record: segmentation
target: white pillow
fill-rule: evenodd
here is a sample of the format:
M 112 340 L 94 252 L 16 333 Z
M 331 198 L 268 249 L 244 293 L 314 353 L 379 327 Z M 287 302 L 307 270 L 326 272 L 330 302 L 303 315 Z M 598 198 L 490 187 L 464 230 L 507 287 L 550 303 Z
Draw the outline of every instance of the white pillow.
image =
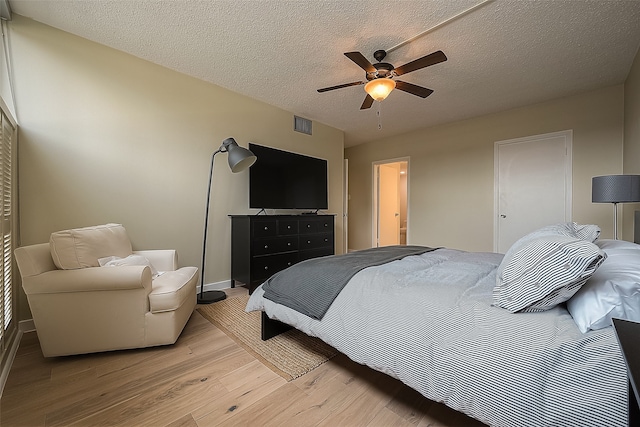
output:
M 567 307 L 579 329 L 584 333 L 590 329 L 595 330 L 610 326 L 612 317 L 625 319 L 640 322 L 640 245 L 622 240 L 606 240 L 602 239 L 595 243 L 607 254 L 607 258 L 600 267 L 587 282 L 567 303 Z
M 101 258 L 98 261 L 101 267 L 128 266 L 135 266 L 139 265 L 144 266 L 149 266 L 152 274 L 153 279 L 159 275 L 159 271 L 155 268 L 147 258 L 140 255 L 133 254 L 128 256 L 124 258 L 113 256 Z

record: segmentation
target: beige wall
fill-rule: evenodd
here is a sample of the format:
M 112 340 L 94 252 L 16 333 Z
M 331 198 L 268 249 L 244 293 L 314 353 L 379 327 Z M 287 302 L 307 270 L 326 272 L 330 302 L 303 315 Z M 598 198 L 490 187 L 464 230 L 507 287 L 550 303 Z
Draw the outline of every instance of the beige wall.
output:
M 557 100 L 431 128 L 346 149 L 345 157 L 349 159 L 349 249 L 361 249 L 371 246 L 372 162 L 409 156 L 409 182 L 408 243 L 448 247 L 474 251 L 493 251 L 494 195 L 494 143 L 498 141 L 565 130 L 573 130 L 573 220 L 582 223 L 598 223 L 602 228 L 604 237 L 611 237 L 613 225 L 611 206 L 591 203 L 591 178 L 596 175 L 622 173 L 623 115 L 624 86 L 616 86 Z
M 233 136 L 242 147 L 251 142 L 327 159 L 329 163 L 329 212 L 342 217 L 343 132 L 314 121 L 312 137 L 293 131 L 293 114 L 30 20 L 16 15 L 9 24 L 18 120 L 21 127 L 19 148 L 21 243 L 25 245 L 48 241 L 51 231 L 111 222 L 124 223 L 135 248 L 176 248 L 182 265 L 200 265 L 205 204 L 210 157 L 226 137 Z M 206 283 L 222 282 L 230 279 L 230 223 L 227 214 L 256 213 L 248 208 L 248 171 L 233 175 L 226 164 L 226 155 L 217 155 L 211 207 Z M 20 295 L 19 320 L 30 317 L 24 295 Z M 342 226 L 337 220 L 336 249 L 342 249 Z
M 640 174 L 640 50 L 636 57 L 629 74 L 625 82 L 624 99 L 624 174 Z M 632 241 L 634 229 L 633 226 L 634 210 L 640 210 L 640 204 L 626 204 L 624 207 L 624 230 L 623 239 Z

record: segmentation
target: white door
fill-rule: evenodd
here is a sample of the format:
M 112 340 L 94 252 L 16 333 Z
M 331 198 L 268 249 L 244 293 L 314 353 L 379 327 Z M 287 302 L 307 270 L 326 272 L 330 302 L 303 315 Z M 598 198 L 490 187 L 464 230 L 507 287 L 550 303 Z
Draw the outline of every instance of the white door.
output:
M 398 245 L 400 242 L 400 197 L 399 190 L 400 172 L 398 163 L 379 165 L 379 213 L 378 217 L 379 223 L 379 237 L 378 246 L 383 246 Z
M 542 226 L 571 220 L 571 153 L 572 131 L 565 131 L 505 141 L 495 142 L 495 217 L 494 251 L 504 253 L 517 240 L 524 235 Z

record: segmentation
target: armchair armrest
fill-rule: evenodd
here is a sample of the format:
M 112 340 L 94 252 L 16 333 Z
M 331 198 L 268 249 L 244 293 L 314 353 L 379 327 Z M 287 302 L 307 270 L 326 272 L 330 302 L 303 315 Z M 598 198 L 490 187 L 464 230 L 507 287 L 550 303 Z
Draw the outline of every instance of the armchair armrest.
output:
M 34 276 L 23 278 L 23 287 L 26 295 L 80 292 L 109 291 L 144 288 L 150 293 L 152 280 L 150 267 L 146 266 L 122 266 L 118 267 L 94 267 L 71 270 L 53 270 Z
M 173 271 L 178 268 L 178 264 L 177 251 L 172 249 L 168 250 L 146 250 L 134 251 L 134 254 L 141 255 L 148 259 L 155 268 L 159 271 Z

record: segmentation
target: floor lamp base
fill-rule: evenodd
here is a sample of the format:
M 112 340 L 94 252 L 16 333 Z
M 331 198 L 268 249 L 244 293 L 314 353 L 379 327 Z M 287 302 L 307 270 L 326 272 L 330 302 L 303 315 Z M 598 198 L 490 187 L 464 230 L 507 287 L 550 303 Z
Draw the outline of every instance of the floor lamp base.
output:
M 226 293 L 223 291 L 214 290 L 210 291 L 199 293 L 197 297 L 197 304 L 209 304 L 226 299 Z

